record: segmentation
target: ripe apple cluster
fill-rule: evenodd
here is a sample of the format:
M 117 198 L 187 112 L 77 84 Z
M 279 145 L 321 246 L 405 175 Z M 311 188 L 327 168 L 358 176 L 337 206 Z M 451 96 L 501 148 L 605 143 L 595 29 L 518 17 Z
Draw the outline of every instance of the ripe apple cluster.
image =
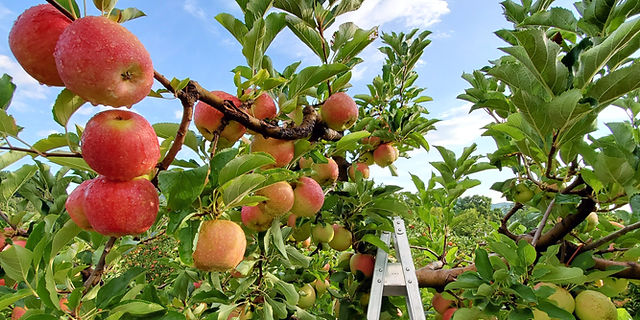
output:
M 154 168 L 160 156 L 159 144 L 153 127 L 141 116 L 131 111 L 114 109 L 101 112 L 92 117 L 87 124 L 81 138 L 81 145 L 84 159 L 93 170 L 100 174 L 97 178 L 83 182 L 69 195 L 65 206 L 72 220 L 83 229 L 95 231 L 104 235 L 115 236 L 138 234 L 145 232 L 155 221 L 159 206 L 158 194 L 153 184 L 142 176 L 150 173 Z
M 137 37 L 119 24 L 103 16 L 88 16 L 72 21 L 65 16 L 50 4 L 43 4 L 29 8 L 17 18 L 9 34 L 9 47 L 24 70 L 41 83 L 51 86 L 63 86 L 87 101 L 95 105 L 100 104 L 117 107 L 124 106 L 129 107 L 146 97 L 152 88 L 154 72 L 151 59 L 149 54 Z

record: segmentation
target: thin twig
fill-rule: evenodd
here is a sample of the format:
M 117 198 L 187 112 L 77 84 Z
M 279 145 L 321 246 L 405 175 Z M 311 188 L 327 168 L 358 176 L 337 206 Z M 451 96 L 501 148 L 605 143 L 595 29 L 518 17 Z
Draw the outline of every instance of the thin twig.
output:
M 513 207 L 510 210 L 503 218 L 501 222 L 501 224 L 498 230 L 501 233 L 506 235 L 510 238 L 514 240 L 518 238 L 515 234 L 511 233 L 508 228 L 508 221 L 519 209 L 523 208 L 524 205 L 521 203 L 515 203 Z
M 543 229 L 555 204 L 555 198 L 550 201 L 550 202 L 538 227 L 536 231 L 533 239 L 531 245 L 535 247 L 539 239 Z
M 103 274 L 106 262 L 106 257 L 111 250 L 117 239 L 116 237 L 110 237 L 105 246 L 102 254 L 95 268 L 84 284 L 84 289 L 83 294 L 86 294 L 92 286 L 99 282 Z
M 616 239 L 619 237 L 624 235 L 632 231 L 640 228 L 640 222 L 635 222 L 637 223 L 632 224 L 614 232 L 596 241 L 595 241 L 584 247 L 585 251 L 591 250 L 599 247 L 604 244 Z
M 420 250 L 426 251 L 433 255 L 435 258 L 439 258 L 437 253 L 429 248 L 425 247 L 418 246 L 412 245 L 410 245 L 410 248 Z
M 63 157 L 82 158 L 82 154 L 78 153 L 56 152 L 41 152 L 37 150 L 33 149 L 22 148 L 16 147 L 0 147 L 0 150 L 3 150 L 16 151 L 29 153 L 36 154 L 43 157 Z

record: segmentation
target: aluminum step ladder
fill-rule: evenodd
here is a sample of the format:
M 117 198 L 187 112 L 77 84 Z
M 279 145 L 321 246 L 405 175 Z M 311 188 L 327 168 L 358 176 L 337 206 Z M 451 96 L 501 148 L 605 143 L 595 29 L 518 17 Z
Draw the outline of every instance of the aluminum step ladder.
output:
M 378 247 L 367 313 L 367 320 L 379 320 L 381 310 L 382 296 L 405 296 L 409 319 L 416 320 L 425 320 L 425 315 L 422 303 L 414 265 L 403 219 L 397 216 L 393 218 L 394 233 L 393 234 L 393 240 L 396 252 L 398 263 L 389 263 L 388 258 L 388 254 L 383 250 Z M 388 247 L 392 236 L 390 232 L 384 231 L 380 238 Z

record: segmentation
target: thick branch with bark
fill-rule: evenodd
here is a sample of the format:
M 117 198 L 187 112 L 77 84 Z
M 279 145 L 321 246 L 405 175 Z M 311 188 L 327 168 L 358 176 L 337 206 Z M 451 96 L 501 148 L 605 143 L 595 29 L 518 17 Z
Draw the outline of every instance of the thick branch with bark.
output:
M 420 287 L 430 287 L 435 288 L 439 290 L 443 289 L 448 283 L 452 282 L 461 274 L 467 271 L 475 271 L 476 269 L 474 264 L 464 267 L 455 268 L 449 269 L 439 269 L 435 270 L 431 268 L 427 267 L 421 268 L 416 270 L 416 274 L 418 281 Z
M 85 282 L 84 285 L 84 293 L 88 292 L 90 288 L 100 282 L 106 263 L 106 257 L 111 250 L 114 245 L 117 238 L 111 236 L 105 245 L 102 255 L 101 255 L 97 265 L 96 265 L 91 274 Z

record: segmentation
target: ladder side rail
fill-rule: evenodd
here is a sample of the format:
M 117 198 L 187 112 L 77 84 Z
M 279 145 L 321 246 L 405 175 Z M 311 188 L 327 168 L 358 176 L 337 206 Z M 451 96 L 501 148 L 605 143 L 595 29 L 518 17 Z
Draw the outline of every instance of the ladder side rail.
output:
M 406 303 L 407 301 L 407 310 L 409 314 L 409 318 L 413 320 L 422 320 L 426 319 L 420 295 L 420 290 L 418 284 L 415 267 L 413 261 L 403 219 L 397 216 L 393 218 L 394 224 L 394 241 L 397 257 L 402 266 L 407 292 Z
M 382 249 L 378 248 L 377 251 L 371 288 L 370 295 L 370 299 L 367 310 L 367 320 L 379 320 L 385 279 L 384 278 L 386 272 L 388 260 L 388 254 Z M 380 238 L 385 244 L 389 245 L 391 236 L 389 232 L 385 231 L 381 234 Z

